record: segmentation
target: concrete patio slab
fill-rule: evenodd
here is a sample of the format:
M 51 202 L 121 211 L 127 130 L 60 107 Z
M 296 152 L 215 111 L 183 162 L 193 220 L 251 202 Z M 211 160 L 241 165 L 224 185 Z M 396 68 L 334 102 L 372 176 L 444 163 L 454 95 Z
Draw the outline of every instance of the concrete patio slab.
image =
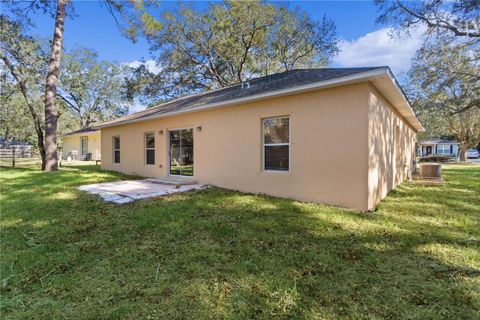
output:
M 198 184 L 186 184 L 182 185 L 164 184 L 160 183 L 159 180 L 153 181 L 150 179 L 145 179 L 143 180 L 135 180 L 101 183 L 86 185 L 78 187 L 78 189 L 93 194 L 99 195 L 104 201 L 111 202 L 118 204 L 124 204 L 143 199 L 167 195 L 194 190 L 204 189 L 206 186 Z

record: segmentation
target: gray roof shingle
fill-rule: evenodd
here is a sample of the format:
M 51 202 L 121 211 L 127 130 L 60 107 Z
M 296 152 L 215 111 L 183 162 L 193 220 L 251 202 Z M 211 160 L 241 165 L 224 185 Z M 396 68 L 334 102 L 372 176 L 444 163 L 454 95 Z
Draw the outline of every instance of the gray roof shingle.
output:
M 388 68 L 383 65 L 378 67 L 342 68 L 301 69 L 297 69 L 248 80 L 249 88 L 246 84 L 242 89 L 242 84 L 235 85 L 181 98 L 135 113 L 101 124 L 100 127 L 120 124 L 124 122 L 145 120 L 151 117 L 167 113 L 186 110 L 207 104 L 227 102 L 231 100 L 252 96 L 274 91 L 290 88 L 352 75 L 377 69 Z
M 95 126 L 91 126 L 93 127 L 88 127 L 73 131 L 63 135 L 66 136 L 67 136 L 79 134 L 85 134 L 101 130 Z

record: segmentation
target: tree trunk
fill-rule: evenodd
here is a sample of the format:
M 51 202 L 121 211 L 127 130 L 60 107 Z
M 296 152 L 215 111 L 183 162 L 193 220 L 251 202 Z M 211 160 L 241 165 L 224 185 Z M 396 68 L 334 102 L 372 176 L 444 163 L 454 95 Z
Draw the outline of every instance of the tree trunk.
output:
M 466 155 L 468 148 L 468 142 L 464 141 L 461 141 L 460 148 L 460 160 L 461 162 L 465 162 L 466 160 Z
M 2 59 L 7 67 L 10 71 L 13 76 L 16 80 L 19 86 L 27 106 L 30 112 L 34 123 L 34 127 L 37 134 L 37 144 L 41 158 L 42 164 L 42 170 L 45 170 L 45 155 L 44 136 L 43 131 L 41 126 L 41 122 L 36 110 L 35 111 L 34 105 L 29 98 L 28 90 L 25 81 L 18 73 L 14 66 L 10 62 L 10 61 L 6 56 L 2 56 Z
M 44 143 L 43 138 L 43 132 L 40 126 L 40 123 L 38 123 L 39 130 L 37 130 L 37 125 L 36 123 L 35 127 L 37 131 L 37 145 L 39 150 L 39 154 L 41 158 L 41 167 L 42 171 L 44 171 L 46 167 L 46 155 Z
M 57 131 L 58 111 L 56 104 L 56 93 L 60 64 L 63 38 L 64 24 L 66 13 L 67 0 L 58 0 L 52 48 L 51 55 L 49 63 L 45 89 L 45 161 L 45 171 L 58 171 L 58 166 L 57 143 L 56 135 Z
M 6 148 L 8 144 L 8 142 L 10 139 L 10 132 L 8 128 L 7 128 L 3 138 L 2 145 L 3 148 Z

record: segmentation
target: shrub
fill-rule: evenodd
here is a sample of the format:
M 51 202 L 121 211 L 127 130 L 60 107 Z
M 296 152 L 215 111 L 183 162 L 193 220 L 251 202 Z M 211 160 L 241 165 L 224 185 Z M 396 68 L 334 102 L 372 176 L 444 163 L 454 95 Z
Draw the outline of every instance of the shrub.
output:
M 430 156 L 421 157 L 419 160 L 420 164 L 422 162 L 436 162 L 443 163 L 452 161 L 452 157 L 448 156 L 440 155 L 428 155 Z

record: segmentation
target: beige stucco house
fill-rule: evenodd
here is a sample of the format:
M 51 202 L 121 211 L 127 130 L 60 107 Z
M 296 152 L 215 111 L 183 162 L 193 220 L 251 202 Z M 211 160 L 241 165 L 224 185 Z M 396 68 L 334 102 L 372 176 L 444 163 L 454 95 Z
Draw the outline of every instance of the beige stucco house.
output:
M 410 176 L 414 166 L 416 133 L 423 129 L 405 96 L 388 67 L 367 68 L 315 69 L 295 70 L 251 80 L 245 83 L 179 99 L 100 125 L 101 135 L 102 168 L 149 177 L 181 176 L 203 183 L 246 192 L 257 193 L 365 210 L 370 210 L 394 188 Z
M 101 160 L 101 135 L 100 130 L 94 127 L 88 127 L 90 128 L 85 128 L 75 131 L 69 133 L 63 136 L 63 152 L 62 156 L 64 160 Z

